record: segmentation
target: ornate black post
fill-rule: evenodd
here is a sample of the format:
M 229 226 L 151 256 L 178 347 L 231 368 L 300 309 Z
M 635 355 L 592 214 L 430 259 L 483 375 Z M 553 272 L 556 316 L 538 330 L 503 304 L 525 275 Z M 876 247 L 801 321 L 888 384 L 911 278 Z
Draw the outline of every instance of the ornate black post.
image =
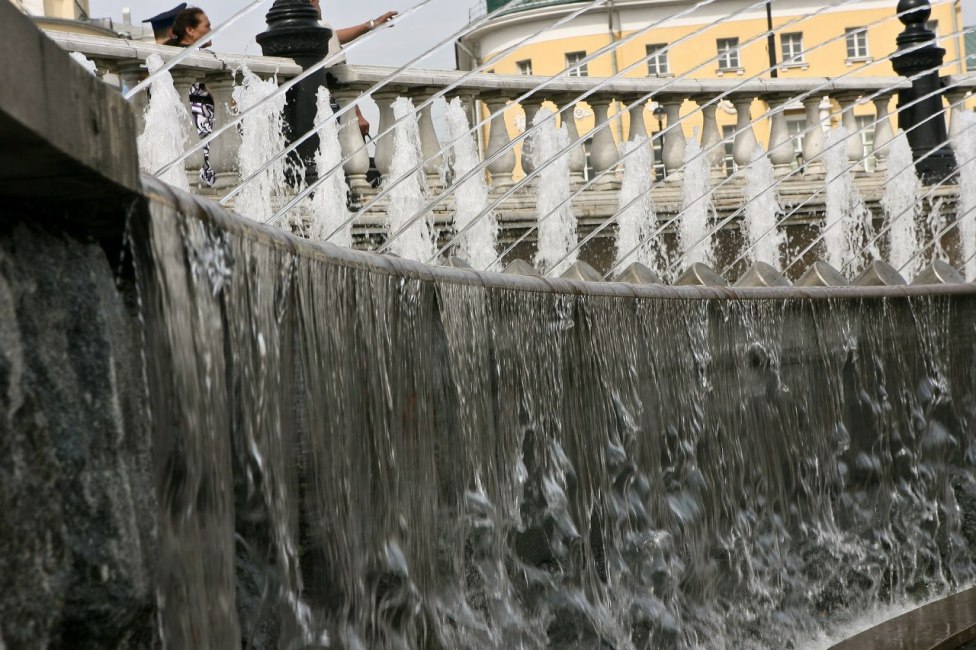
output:
M 901 22 L 907 27 L 896 39 L 899 52 L 891 61 L 897 74 L 907 77 L 919 76 L 912 80 L 912 88 L 900 91 L 899 96 L 898 126 L 906 132 L 916 163 L 916 170 L 926 183 L 938 182 L 949 177 L 955 170 L 954 157 L 947 143 L 948 139 L 942 99 L 942 83 L 938 71 L 943 62 L 946 51 L 936 45 L 934 33 L 925 26 L 931 14 L 930 0 L 900 0 L 897 9 Z
M 305 70 L 326 57 L 332 31 L 320 25 L 318 10 L 307 0 L 276 0 L 266 16 L 266 21 L 269 29 L 255 37 L 264 55 L 291 58 Z M 313 128 L 316 114 L 316 96 L 319 87 L 326 85 L 326 72 L 320 69 L 288 91 L 285 118 L 288 142 L 290 143 Z M 306 168 L 305 181 L 311 183 L 318 177 L 313 159 L 319 143 L 317 136 L 313 136 L 297 147 L 298 156 Z

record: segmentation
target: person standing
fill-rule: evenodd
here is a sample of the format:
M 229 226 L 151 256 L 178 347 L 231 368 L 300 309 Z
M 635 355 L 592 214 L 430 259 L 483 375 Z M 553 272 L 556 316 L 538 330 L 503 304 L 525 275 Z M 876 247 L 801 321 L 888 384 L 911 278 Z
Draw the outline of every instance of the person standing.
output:
M 142 21 L 144 23 L 150 23 L 154 33 L 155 41 L 158 44 L 164 44 L 172 37 L 172 33 L 171 29 L 175 21 L 176 16 L 187 7 L 187 3 L 184 2 L 167 11 Z

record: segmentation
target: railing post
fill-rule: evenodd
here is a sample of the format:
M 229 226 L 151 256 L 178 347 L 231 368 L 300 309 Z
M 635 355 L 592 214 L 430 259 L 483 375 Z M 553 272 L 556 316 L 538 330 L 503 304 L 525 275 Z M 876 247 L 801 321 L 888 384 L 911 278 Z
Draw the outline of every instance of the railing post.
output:
M 575 115 L 577 104 L 573 101 L 574 95 L 556 96 L 557 105 L 560 101 L 564 104 L 561 113 L 561 124 L 566 126 L 568 135 L 571 142 L 579 140 L 579 134 Z M 570 172 L 571 182 L 575 187 L 584 182 L 584 173 L 586 164 L 584 147 L 581 143 L 570 152 Z
M 795 156 L 795 148 L 787 126 L 786 116 L 782 106 L 789 100 L 789 96 L 777 95 L 771 95 L 764 98 L 769 110 L 772 111 L 768 149 L 768 156 L 773 165 L 776 176 L 784 176 L 791 171 Z
M 275 0 L 266 17 L 268 30 L 256 36 L 256 40 L 261 47 L 263 55 L 292 58 L 304 71 L 328 55 L 328 44 L 332 31 L 320 25 L 318 12 L 309 0 Z M 288 91 L 284 118 L 286 123 L 287 137 L 289 144 L 305 133 L 313 129 L 317 111 L 317 92 L 319 87 L 327 85 L 326 72 L 320 69 Z M 312 184 L 318 177 L 313 158 L 319 146 L 318 136 L 312 136 L 296 148 L 298 155 L 305 167 L 305 181 Z
M 886 168 L 887 153 L 889 145 L 894 136 L 890 121 L 888 106 L 892 96 L 890 93 L 884 93 L 874 98 L 873 102 L 875 106 L 876 120 L 874 134 L 874 153 L 876 161 L 876 171 L 882 171 Z
M 802 101 L 806 114 L 806 132 L 803 138 L 802 147 L 804 162 L 804 173 L 808 175 L 815 175 L 823 172 L 823 162 L 821 158 L 824 151 L 824 137 L 820 112 L 820 105 L 822 100 L 821 96 L 808 96 Z
M 703 150 L 710 163 L 712 181 L 718 181 L 724 177 L 724 147 L 720 146 L 723 138 L 719 129 L 716 116 L 718 105 L 709 94 L 691 97 L 701 108 L 703 124 L 700 143 Z
M 916 170 L 925 183 L 937 182 L 947 178 L 955 171 L 954 157 L 948 145 L 948 141 L 941 88 L 942 84 L 938 71 L 944 60 L 945 50 L 937 46 L 934 33 L 925 26 L 932 12 L 929 0 L 899 0 L 897 7 L 898 16 L 906 28 L 896 39 L 899 53 L 891 59 L 896 74 L 911 78 L 912 87 L 899 92 L 898 126 L 906 132 L 916 163 Z
M 841 124 L 847 132 L 847 137 L 844 145 L 847 157 L 853 171 L 864 171 L 863 150 L 862 142 L 854 111 L 855 106 L 860 93 L 855 91 L 851 93 L 838 93 L 835 97 L 841 108 Z
M 736 111 L 736 131 L 733 142 L 733 160 L 740 169 L 749 165 L 752 161 L 755 150 L 758 144 L 752 125 L 751 108 L 754 98 L 750 95 L 733 95 L 732 102 Z
M 490 122 L 487 155 L 491 156 L 501 152 L 499 156 L 487 166 L 491 175 L 492 185 L 495 189 L 507 187 L 512 184 L 512 173 L 516 164 L 516 158 L 506 126 L 504 109 L 508 102 L 507 97 L 497 94 L 490 94 L 485 96 L 483 100 L 490 114 L 494 115 Z
M 681 123 L 680 109 L 685 97 L 677 95 L 665 95 L 658 100 L 663 107 L 666 115 L 667 125 L 663 132 L 663 140 L 662 159 L 665 165 L 666 173 L 666 180 L 674 182 L 683 178 L 684 155 L 686 142 Z

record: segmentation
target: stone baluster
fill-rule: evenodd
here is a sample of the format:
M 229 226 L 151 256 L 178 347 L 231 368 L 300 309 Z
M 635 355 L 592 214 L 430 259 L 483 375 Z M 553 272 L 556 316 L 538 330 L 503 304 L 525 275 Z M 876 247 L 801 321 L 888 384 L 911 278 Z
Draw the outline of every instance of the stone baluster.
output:
M 443 156 L 437 155 L 441 147 L 434 125 L 432 115 L 432 103 L 419 111 L 418 124 L 423 158 L 428 161 L 424 167 L 425 174 L 427 178 L 428 186 L 432 188 L 441 188 L 443 184 L 442 178 Z M 437 90 L 433 89 L 422 89 L 413 94 L 413 100 L 417 106 L 428 100 Z
M 862 141 L 854 113 L 854 109 L 859 93 L 839 93 L 836 98 L 841 107 L 841 124 L 847 132 L 848 136 L 845 141 L 845 151 L 852 171 L 859 171 L 864 169 Z
M 519 160 L 523 172 L 527 175 L 532 173 L 538 166 L 533 156 L 533 134 L 530 134 L 521 141 L 521 153 Z M 521 102 L 524 114 L 524 123 L 526 131 L 530 129 L 536 116 L 541 109 L 544 98 L 540 95 L 533 95 Z
M 348 185 L 353 192 L 360 193 L 370 187 L 366 177 L 369 169 L 369 154 L 359 127 L 359 122 L 355 109 L 351 109 L 340 116 L 339 138 L 343 159 L 349 158 L 342 165 L 347 178 Z M 360 94 L 359 90 L 352 87 L 341 86 L 331 90 L 333 96 L 340 107 L 344 107 L 355 101 Z M 327 173 L 329 170 L 320 170 L 320 173 Z
M 192 120 L 192 114 L 189 96 L 192 85 L 198 81 L 198 71 L 177 67 L 171 70 L 174 86 L 186 108 L 187 114 L 189 138 L 187 142 L 187 147 L 192 146 L 197 143 L 199 138 L 195 125 Z M 200 151 L 186 159 L 185 166 L 187 177 L 192 189 L 200 186 L 199 171 L 202 164 L 203 155 Z
M 750 109 L 754 98 L 749 95 L 736 95 L 731 98 L 736 111 L 736 131 L 733 142 L 733 159 L 739 168 L 743 168 L 751 163 L 758 143 L 753 129 Z
M 140 83 L 148 75 L 142 60 L 125 60 L 119 62 L 117 70 L 122 85 L 125 90 L 131 89 Z M 145 129 L 145 110 L 148 104 L 148 92 L 141 92 L 130 100 L 130 105 L 132 106 L 136 121 L 137 132 L 141 134 Z
M 629 129 L 628 140 L 633 141 L 637 138 L 647 139 L 648 135 L 644 118 L 646 105 L 646 101 L 634 101 L 629 104 L 628 110 L 630 126 Z
M 716 116 L 718 104 L 710 94 L 691 98 L 701 107 L 703 123 L 700 142 L 703 151 L 710 162 L 711 174 L 713 181 L 718 180 L 724 176 L 723 164 L 724 156 L 724 147 L 721 145 L 723 138 L 717 122 Z
M 683 177 L 684 158 L 686 141 L 680 122 L 680 109 L 684 100 L 682 96 L 668 95 L 658 100 L 664 109 L 667 122 L 667 126 L 663 133 L 663 143 L 662 158 L 667 174 L 666 181 L 677 181 Z
M 492 116 L 491 120 L 487 151 L 487 158 L 500 153 L 501 154 L 488 165 L 488 169 L 491 174 L 493 188 L 503 188 L 512 185 L 512 174 L 516 164 L 516 158 L 505 121 L 505 114 L 504 110 L 508 102 L 506 96 L 496 95 L 484 96 L 483 100 Z
M 210 150 L 211 165 L 216 174 L 216 182 L 213 189 L 218 192 L 235 186 L 239 181 L 237 156 L 240 145 L 240 134 L 236 128 L 230 128 L 211 143 Z M 208 89 L 214 100 L 214 132 L 227 124 L 232 114 L 232 96 L 234 85 L 234 79 L 228 71 L 207 74 L 205 81 Z
M 949 115 L 949 121 L 948 134 L 950 145 L 954 147 L 957 140 L 964 127 L 960 118 L 967 110 L 964 102 L 968 91 L 964 88 L 954 88 L 945 91 L 944 95 L 949 105 L 947 111 Z
M 377 169 L 385 181 L 388 177 L 393 159 L 396 129 L 394 128 L 391 132 L 375 139 L 375 146 L 374 161 Z M 394 101 L 401 95 L 398 89 L 387 88 L 371 96 L 377 104 L 380 112 L 378 129 L 377 133 L 383 133 L 396 122 L 393 106 Z
M 614 138 L 609 116 L 610 103 L 597 97 L 592 97 L 591 108 L 594 113 L 594 132 L 591 140 L 590 161 L 597 176 L 606 171 L 596 183 L 594 187 L 606 187 L 615 181 L 612 172 L 619 160 L 619 152 Z
M 795 155 L 794 145 L 789 133 L 783 108 L 789 98 L 784 96 L 771 96 L 764 99 L 771 114 L 770 121 L 770 132 L 768 148 L 768 155 L 774 167 L 774 171 L 777 176 L 784 176 L 790 172 Z
M 876 160 L 876 170 L 883 170 L 886 166 L 887 153 L 888 147 L 894 135 L 889 114 L 889 105 L 892 95 L 891 93 L 886 93 L 876 96 L 873 101 L 876 113 L 875 117 L 876 121 L 874 127 L 874 153 Z
M 812 175 L 823 173 L 822 157 L 824 149 L 824 137 L 820 112 L 821 96 L 809 96 L 802 101 L 806 112 L 806 130 L 803 140 L 804 173 Z
M 575 95 L 563 97 L 562 102 L 571 102 L 565 104 L 561 111 L 561 123 L 565 125 L 570 142 L 576 142 L 580 138 L 576 122 L 576 110 Z M 580 144 L 571 151 L 569 160 L 571 183 L 577 186 L 584 182 L 584 174 L 586 163 L 584 146 Z

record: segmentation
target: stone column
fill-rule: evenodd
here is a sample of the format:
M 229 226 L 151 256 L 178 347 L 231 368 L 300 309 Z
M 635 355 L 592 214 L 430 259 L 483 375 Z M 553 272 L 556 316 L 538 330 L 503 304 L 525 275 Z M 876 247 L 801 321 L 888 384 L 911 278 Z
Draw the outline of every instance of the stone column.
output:
M 148 75 L 141 60 L 125 60 L 119 62 L 117 69 L 120 80 L 126 89 L 130 89 L 138 85 Z M 148 104 L 148 92 L 141 92 L 129 101 L 135 116 L 137 132 L 141 134 L 145 129 L 145 111 Z
M 354 109 L 350 109 L 340 117 L 339 141 L 344 159 L 348 158 L 343 165 L 350 189 L 354 192 L 360 193 L 369 188 L 369 184 L 366 177 L 369 167 L 369 155 L 359 128 L 358 118 Z M 340 106 L 344 107 L 352 103 L 360 94 L 358 89 L 350 87 L 339 87 L 332 90 L 333 95 Z
M 613 134 L 608 114 L 609 110 L 609 102 L 598 97 L 592 97 L 591 107 L 594 113 L 594 132 L 591 140 L 590 161 L 597 175 L 605 172 L 595 186 L 606 186 L 615 182 L 612 171 L 619 160 L 619 152 Z
M 944 93 L 949 106 L 948 111 L 950 115 L 948 134 L 950 145 L 953 146 L 956 139 L 962 131 L 961 115 L 967 111 L 965 106 L 966 88 L 954 88 Z
M 853 171 L 860 171 L 864 170 L 863 157 L 863 147 L 862 142 L 854 113 L 854 109 L 859 93 L 839 93 L 836 98 L 841 108 L 841 124 L 847 132 L 848 136 L 844 144 L 847 157 Z
M 710 162 L 711 174 L 713 182 L 717 181 L 724 177 L 723 164 L 724 155 L 723 138 L 719 129 L 716 116 L 718 105 L 713 96 L 704 95 L 691 98 L 700 106 L 703 122 L 700 142 L 703 151 Z
M 530 134 L 521 141 L 521 154 L 519 158 L 523 172 L 528 175 L 537 169 L 538 166 L 533 156 L 533 134 Z M 538 95 L 534 95 L 521 101 L 521 106 L 523 110 L 525 123 L 525 131 L 531 129 L 534 120 L 536 116 L 541 109 L 544 98 Z
M 733 143 L 733 159 L 739 168 L 743 168 L 751 163 L 753 155 L 758 144 L 751 122 L 751 105 L 754 99 L 752 96 L 734 95 L 732 101 L 735 107 L 737 119 L 736 132 Z
M 810 175 L 821 174 L 824 170 L 822 160 L 824 148 L 824 141 L 822 124 L 820 116 L 820 105 L 822 98 L 818 96 L 809 96 L 802 101 L 806 112 L 806 130 L 803 140 L 804 173 Z
M 665 165 L 667 176 L 666 181 L 679 181 L 683 176 L 684 157 L 686 141 L 680 122 L 680 108 L 684 100 L 681 96 L 670 95 L 662 97 L 658 100 L 665 111 L 667 126 L 663 133 L 662 159 Z
M 393 127 L 396 120 L 393 109 L 393 103 L 400 95 L 398 90 L 392 89 L 388 86 L 371 97 L 377 103 L 380 112 L 378 129 L 377 133 L 384 133 L 388 128 Z M 389 133 L 375 139 L 375 150 L 374 159 L 377 169 L 385 180 L 389 174 L 393 158 L 396 129 L 395 126 Z
M 642 101 L 635 101 L 629 104 L 628 110 L 630 124 L 628 138 L 632 142 L 637 138 L 647 138 L 648 136 L 644 119 L 646 104 L 646 100 Z
M 504 188 L 512 184 L 512 174 L 516 164 L 516 157 L 512 147 L 505 120 L 505 109 L 508 102 L 507 97 L 496 95 L 490 95 L 482 98 L 492 116 L 491 120 L 487 152 L 487 158 L 501 152 L 499 156 L 488 165 L 488 169 L 491 174 L 493 188 Z
M 423 166 L 429 187 L 434 189 L 441 188 L 443 184 L 441 175 L 443 163 L 442 155 L 437 155 L 441 148 L 432 119 L 432 105 L 429 105 L 419 111 L 418 122 L 422 153 L 424 160 L 431 159 Z M 417 106 L 429 99 L 436 91 L 431 89 L 423 89 L 414 94 L 413 100 Z
M 565 96 L 561 101 L 570 102 L 564 105 L 560 112 L 561 123 L 565 125 L 570 142 L 576 142 L 580 138 L 577 126 L 575 113 L 576 109 L 575 95 Z M 576 186 L 584 183 L 584 174 L 586 162 L 584 146 L 580 143 L 571 150 L 569 159 L 571 183 Z
M 891 92 L 876 96 L 873 101 L 876 113 L 876 120 L 874 128 L 874 153 L 876 160 L 876 172 L 886 168 L 888 147 L 894 136 L 889 115 L 889 103 L 892 96 Z
M 236 128 L 231 128 L 212 142 L 210 155 L 211 165 L 216 174 L 216 183 L 213 189 L 219 193 L 234 187 L 239 181 L 237 154 L 240 146 L 240 134 Z M 234 86 L 234 78 L 226 71 L 206 75 L 206 85 L 214 101 L 214 132 L 223 127 L 229 122 L 232 115 L 232 94 Z
M 777 176 L 784 176 L 790 172 L 794 161 L 795 151 L 793 143 L 790 137 L 783 108 L 789 98 L 782 96 L 770 96 L 765 99 L 768 109 L 772 112 L 768 148 L 768 154 Z

